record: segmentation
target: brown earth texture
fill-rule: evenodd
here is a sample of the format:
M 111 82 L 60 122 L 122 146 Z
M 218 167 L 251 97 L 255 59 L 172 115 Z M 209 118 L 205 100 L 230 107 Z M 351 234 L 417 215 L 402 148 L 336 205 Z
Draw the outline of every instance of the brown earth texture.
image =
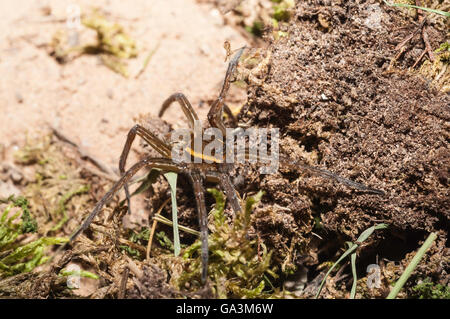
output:
M 245 209 L 236 215 L 220 193 L 209 188 L 221 188 L 213 183 L 206 183 L 205 201 L 209 216 L 209 258 L 207 283 L 202 285 L 198 215 L 189 178 L 179 174 L 176 193 L 181 253 L 175 257 L 171 219 L 170 188 L 167 180 L 156 171 L 143 171 L 132 181 L 131 192 L 140 192 L 131 199 L 132 217 L 128 216 L 122 191 L 102 210 L 85 232 L 61 251 L 48 247 L 46 253 L 51 259 L 25 271 L 0 272 L 0 297 L 27 298 L 312 298 L 386 298 L 429 235 L 435 238 L 396 298 L 450 298 L 450 250 L 448 240 L 450 209 L 449 183 L 450 179 L 450 72 L 449 19 L 435 14 L 387 6 L 381 1 L 348 1 L 332 0 L 288 1 L 286 12 L 277 23 L 264 25 L 257 33 L 245 19 L 274 15 L 272 2 L 250 0 L 226 5 L 220 1 L 188 2 L 205 14 L 213 12 L 223 22 L 217 29 L 229 28 L 219 39 L 231 39 L 231 50 L 245 44 L 249 47 L 240 60 L 234 81 L 226 100 L 242 128 L 278 128 L 280 133 L 280 153 L 293 160 L 322 169 L 383 192 L 378 194 L 345 185 L 331 178 L 312 174 L 300 166 L 280 167 L 277 173 L 263 175 L 254 166 L 236 164 L 229 175 Z M 2 211 L 6 208 L 8 191 L 25 197 L 38 226 L 37 234 L 17 237 L 26 244 L 43 236 L 67 238 L 81 223 L 118 178 L 115 161 L 120 154 L 132 117 L 161 137 L 172 129 L 183 126 L 182 114 L 173 107 L 163 120 L 156 117 L 157 106 L 147 114 L 141 109 L 129 113 L 105 140 L 113 155 L 84 142 L 88 133 L 73 136 L 74 127 L 54 128 L 15 149 L 5 141 L 2 151 Z M 185 81 L 191 72 L 207 81 L 205 88 L 194 89 L 193 107 L 203 119 L 219 91 L 221 79 L 196 68 L 192 71 L 179 71 Z M 117 93 L 121 100 L 145 101 L 137 79 L 105 80 L 108 86 L 125 85 L 125 94 Z M 212 69 L 211 55 L 221 63 L 225 57 L 222 40 L 196 64 Z M 84 271 L 79 287 L 68 289 L 66 269 L 74 265 Z M 135 143 L 128 165 L 152 152 L 145 143 Z M 378 266 L 380 282 L 376 288 L 369 287 L 368 265 Z M 347 257 L 326 274 L 350 246 L 357 244 L 355 264 Z M 9 244 L 3 251 L 0 241 L 0 270 L 16 246 Z M 450 4 L 445 1 L 422 1 L 426 5 L 448 12 Z M 367 238 L 360 237 L 364 231 L 381 224 Z M 53 67 L 69 69 L 74 61 Z M 145 83 L 151 85 L 151 75 L 143 73 Z M 106 101 L 116 104 L 117 97 L 105 96 Z M 357 274 L 356 290 L 351 293 L 355 279 L 352 269 Z M 112 106 L 115 119 L 122 114 Z M 57 114 L 65 124 L 64 110 Z M 159 102 L 159 88 L 152 95 Z M 184 40 L 175 36 L 168 43 Z M 102 130 L 109 131 L 107 119 Z M 82 94 L 80 100 L 90 103 Z M 232 125 L 228 115 L 225 124 Z M 179 90 L 193 87 L 187 84 Z M 87 131 L 93 127 L 83 124 Z

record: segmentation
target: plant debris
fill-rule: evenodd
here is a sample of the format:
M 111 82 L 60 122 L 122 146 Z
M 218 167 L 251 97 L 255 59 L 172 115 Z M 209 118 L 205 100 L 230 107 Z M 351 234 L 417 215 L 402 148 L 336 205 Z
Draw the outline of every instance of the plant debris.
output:
M 120 74 L 125 77 L 129 76 L 126 60 L 137 57 L 138 51 L 135 40 L 128 35 L 123 26 L 117 23 L 112 22 L 100 13 L 100 9 L 92 9 L 91 12 L 82 16 L 81 23 L 85 28 L 96 31 L 96 38 L 97 42 L 93 44 L 71 45 L 69 40 L 70 38 L 69 31 L 65 30 L 60 30 L 55 33 L 50 44 L 50 55 L 54 56 L 57 61 L 61 63 L 66 63 L 83 54 L 98 54 L 103 64 L 115 72 Z M 76 33 L 77 38 L 79 33 Z

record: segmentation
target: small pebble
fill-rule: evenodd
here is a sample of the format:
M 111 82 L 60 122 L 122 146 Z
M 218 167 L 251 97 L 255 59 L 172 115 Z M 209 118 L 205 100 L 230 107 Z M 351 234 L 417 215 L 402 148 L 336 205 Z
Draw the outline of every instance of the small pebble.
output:
M 14 170 L 15 171 L 12 171 L 10 176 L 12 181 L 13 181 L 15 185 L 16 184 L 20 183 L 23 179 L 23 175 L 19 172 Z
M 20 92 L 16 92 L 15 94 L 16 100 L 18 103 L 23 103 L 23 97 L 21 93 Z

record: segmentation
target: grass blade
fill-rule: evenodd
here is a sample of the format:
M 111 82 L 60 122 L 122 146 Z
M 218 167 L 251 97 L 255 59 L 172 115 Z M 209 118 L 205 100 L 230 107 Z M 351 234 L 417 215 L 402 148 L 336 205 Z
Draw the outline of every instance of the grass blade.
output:
M 332 266 L 328 271 L 325 276 L 320 285 L 315 297 L 317 299 L 324 285 L 327 278 L 333 269 L 346 257 L 350 254 L 354 252 L 360 244 L 364 242 L 375 230 L 384 229 L 388 227 L 388 225 L 386 224 L 378 224 L 367 229 L 361 233 L 357 240 L 357 243 L 350 243 L 350 247 L 344 253 Z M 356 271 L 355 270 L 354 277 L 354 284 L 352 285 L 356 285 Z M 356 292 L 356 286 L 354 288 Z M 353 286 L 352 289 L 353 291 Z
M 430 247 L 434 241 L 437 237 L 436 233 L 431 233 L 411 261 L 403 273 L 386 299 L 395 299 L 399 292 L 410 276 L 426 252 Z
M 169 226 L 173 226 L 173 222 L 163 216 L 159 214 L 156 214 L 153 219 L 161 223 Z M 178 225 L 179 230 L 181 230 L 187 233 L 189 233 L 196 236 L 200 236 L 200 232 L 192 229 L 188 227 L 182 225 Z
M 418 6 L 414 5 L 399 3 L 389 3 L 385 0 L 384 0 L 385 4 L 389 6 L 396 7 L 403 7 L 419 9 L 425 11 L 426 11 L 437 14 L 442 15 L 448 18 L 449 16 L 450 18 L 450 12 L 423 7 Z
M 172 211 L 173 232 L 174 234 L 174 252 L 175 256 L 179 255 L 181 250 L 179 234 L 179 230 L 178 226 L 177 217 L 178 211 L 177 213 L 176 191 L 177 177 L 177 173 L 172 172 L 168 172 L 164 174 L 164 176 L 167 180 L 170 186 L 171 193 Z
M 151 59 L 155 53 L 158 49 L 161 43 L 161 41 L 159 41 L 155 47 L 151 50 L 145 59 L 143 65 L 138 73 L 135 77 L 135 79 L 137 79 L 143 74 L 149 63 Z
M 352 270 L 353 280 L 350 297 L 350 299 L 354 299 L 356 294 L 357 281 L 356 264 L 356 253 L 353 253 L 351 256 L 351 266 Z
M 321 283 L 321 284 L 316 294 L 315 298 L 317 299 L 324 285 L 327 278 L 332 271 L 343 259 L 354 251 L 359 246 L 355 244 L 353 244 L 332 266 L 328 271 L 325 276 Z
M 358 237 L 357 242 L 360 243 L 364 242 L 375 230 L 384 229 L 385 229 L 389 226 L 386 224 L 378 224 L 367 229 Z
M 160 173 L 160 170 L 158 169 L 152 169 L 145 177 L 142 182 L 139 186 L 131 195 L 131 197 L 142 193 L 150 188 L 151 185 L 155 183 Z

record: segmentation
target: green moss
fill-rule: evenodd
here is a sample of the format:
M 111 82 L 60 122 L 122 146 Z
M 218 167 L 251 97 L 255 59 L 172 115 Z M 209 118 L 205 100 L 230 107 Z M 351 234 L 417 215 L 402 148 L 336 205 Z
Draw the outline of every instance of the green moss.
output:
M 126 245 L 119 245 L 119 247 L 122 251 L 126 252 L 129 256 L 139 258 L 141 257 L 141 252 L 140 254 L 139 250 L 133 248 Z
M 219 298 L 260 298 L 269 296 L 271 292 L 267 289 L 268 279 L 266 273 L 276 278 L 275 269 L 271 263 L 272 252 L 268 252 L 264 244 L 260 244 L 260 250 L 256 241 L 248 238 L 251 221 L 251 212 L 254 205 L 259 202 L 262 196 L 262 192 L 248 198 L 245 203 L 243 211 L 235 216 L 233 221 L 230 225 L 224 212 L 225 200 L 224 194 L 215 189 L 207 189 L 214 197 L 217 203 L 211 212 L 212 220 L 210 224 L 211 233 L 208 240 L 210 255 L 208 266 L 209 277 Z M 198 239 L 195 243 L 185 249 L 183 255 L 187 269 L 180 276 L 178 280 L 178 287 L 184 287 L 187 283 L 194 284 L 200 282 L 201 266 L 200 252 L 201 248 L 201 243 Z
M 250 26 L 246 26 L 245 29 L 250 33 L 257 37 L 261 37 L 263 33 L 264 27 L 264 23 L 258 20 L 257 20 L 253 22 L 254 23 Z
M 274 11 L 273 16 L 274 19 L 278 21 L 282 21 L 286 22 L 290 20 L 291 16 L 291 11 L 289 10 L 295 6 L 295 4 L 293 0 L 284 0 L 282 1 L 278 1 L 278 4 L 273 6 Z
M 419 284 L 412 288 L 413 293 L 410 297 L 422 299 L 450 299 L 450 287 L 441 285 L 442 284 L 436 284 L 432 282 L 430 278 L 426 278 L 423 282 Z
M 450 51 L 450 42 L 445 42 L 441 44 L 439 48 L 435 50 L 435 53 L 443 52 L 448 51 Z
M 174 245 L 172 241 L 170 239 L 165 233 L 166 232 L 162 231 L 157 233 L 156 232 L 155 236 L 157 240 L 161 247 L 168 250 L 172 252 L 174 251 Z
M 450 61 L 450 43 L 446 42 L 441 44 L 439 48 L 435 52 L 435 58 L 434 62 L 427 60 L 423 63 L 418 72 L 432 81 L 433 85 L 443 92 L 446 93 L 450 92 L 450 69 L 449 65 Z
M 121 25 L 109 21 L 98 12 L 98 10 L 94 10 L 91 14 L 82 19 L 82 24 L 88 28 L 94 30 L 97 34 L 98 43 L 95 47 L 99 50 L 117 57 L 127 59 L 136 57 L 138 53 L 136 43 L 125 31 Z
M 27 199 L 20 197 L 16 198 L 11 197 L 3 201 L 9 204 L 4 210 L 0 219 L 0 277 L 9 276 L 20 273 L 32 271 L 35 267 L 47 262 L 48 258 L 45 254 L 45 247 L 56 244 L 64 244 L 68 239 L 53 237 L 42 237 L 26 244 L 21 243 L 27 237 L 23 235 L 37 231 L 37 224 L 30 213 Z M 11 210 L 18 207 L 20 210 L 11 216 Z M 21 220 L 17 219 L 21 216 Z
M 150 229 L 147 227 L 141 227 L 141 231 L 137 232 L 132 231 L 130 235 L 129 240 L 133 242 L 134 243 L 139 243 L 142 241 L 148 241 L 149 239 L 150 233 Z
M 14 197 L 10 198 L 13 203 L 15 207 L 19 207 L 22 209 L 22 213 L 21 217 L 22 221 L 21 226 L 21 230 L 22 234 L 29 233 L 33 233 L 37 232 L 37 223 L 36 221 L 31 215 L 29 208 L 28 200 L 26 198 L 22 197 L 18 197 L 14 199 Z
M 141 229 L 137 232 L 133 230 L 129 230 L 128 233 L 128 238 L 130 242 L 140 245 L 146 245 L 149 239 L 150 233 L 150 229 L 147 227 L 141 227 Z M 127 245 L 120 245 L 119 248 L 123 251 L 124 251 L 129 255 L 138 259 L 142 258 L 143 257 L 140 251 Z
M 90 187 L 87 185 L 83 185 L 78 188 L 70 191 L 63 195 L 59 202 L 58 208 L 56 212 L 56 215 L 62 215 L 62 217 L 60 221 L 51 229 L 51 231 L 55 231 L 59 229 L 66 223 L 69 218 L 67 214 L 65 205 L 71 198 L 77 195 L 83 194 L 88 192 Z

